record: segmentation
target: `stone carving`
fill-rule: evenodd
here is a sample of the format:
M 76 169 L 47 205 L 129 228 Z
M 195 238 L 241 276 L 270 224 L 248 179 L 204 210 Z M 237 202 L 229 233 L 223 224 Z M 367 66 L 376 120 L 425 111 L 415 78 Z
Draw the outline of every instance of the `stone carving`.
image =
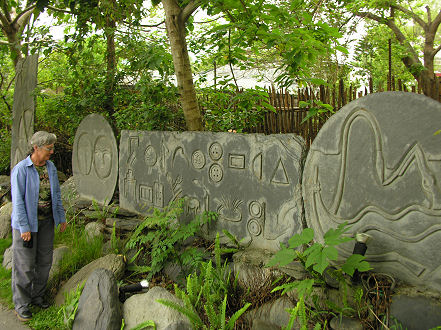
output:
M 95 114 L 91 114 L 84 118 L 77 130 L 74 141 L 72 157 L 72 168 L 77 187 L 77 191 L 81 197 L 96 201 L 101 204 L 108 204 L 112 197 L 116 185 L 118 170 L 118 154 L 116 142 L 112 129 L 105 119 L 101 115 Z M 134 179 L 128 170 L 124 175 L 126 188 L 130 183 Z M 130 140 L 131 149 L 136 149 L 136 140 Z M 131 194 L 135 197 L 134 187 L 130 187 Z M 133 162 L 137 160 L 128 158 L 128 162 Z
M 193 152 L 192 157 L 192 162 L 193 166 L 197 169 L 201 169 L 205 166 L 205 162 L 206 162 L 204 154 L 199 150 L 197 150 Z
M 155 150 L 150 144 L 145 150 L 144 156 L 145 162 L 148 166 L 154 166 L 156 163 L 157 159 L 157 155 Z
M 12 130 L 11 134 L 12 138 L 11 145 L 11 169 L 20 161 L 26 158 L 29 148 L 28 143 L 30 138 L 33 134 L 34 118 L 35 100 L 32 94 L 37 85 L 38 54 L 34 54 L 23 59 L 20 59 L 17 65 L 15 83 L 12 116 Z
M 351 226 L 350 233 L 366 233 L 373 237 L 368 245 L 367 258 L 376 271 L 390 273 L 400 279 L 416 285 L 426 285 L 441 292 L 441 267 L 436 253 L 441 247 L 441 160 L 440 137 L 432 135 L 438 130 L 441 119 L 441 104 L 422 95 L 400 92 L 388 92 L 373 94 L 350 103 L 333 116 L 320 131 L 309 152 L 303 176 L 303 191 L 308 224 L 321 238 L 327 230 L 347 221 Z M 353 242 L 340 248 L 340 254 L 345 258 L 352 252 Z
M 276 135 L 213 133 L 204 132 L 168 132 L 122 131 L 120 146 L 120 204 L 122 208 L 142 214 L 146 213 L 150 207 L 163 207 L 180 198 L 187 197 L 181 221 L 187 221 L 196 214 L 205 211 L 216 211 L 220 218 L 208 228 L 207 235 L 212 237 L 218 232 L 223 236 L 222 229 L 227 230 L 248 244 L 275 251 L 294 234 L 302 230 L 300 192 L 296 187 L 299 183 L 300 161 L 303 157 L 304 143 L 300 138 L 292 134 Z M 158 160 L 151 166 L 146 166 L 146 154 L 152 155 L 154 149 Z

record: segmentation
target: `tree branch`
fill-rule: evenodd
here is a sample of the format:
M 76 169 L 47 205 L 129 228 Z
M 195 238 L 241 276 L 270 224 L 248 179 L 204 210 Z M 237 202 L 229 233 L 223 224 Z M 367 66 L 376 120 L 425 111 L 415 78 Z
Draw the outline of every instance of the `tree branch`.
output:
M 187 22 L 187 21 L 192 14 L 193 14 L 196 9 L 198 9 L 201 4 L 202 1 L 200 0 L 190 0 L 188 4 L 183 8 L 181 14 L 181 18 L 183 22 Z
M 151 27 L 158 27 L 166 22 L 164 21 L 166 20 L 164 20 L 159 23 L 150 25 L 138 24 L 136 26 L 132 26 L 132 23 L 127 21 L 123 21 L 121 22 L 129 26 L 136 27 L 150 28 Z
M 59 8 L 57 8 L 49 5 L 45 7 L 49 9 L 50 9 L 50 10 L 58 12 L 65 13 L 73 15 L 73 13 L 71 11 Z
M 431 55 L 434 57 L 441 49 L 441 44 L 435 49 L 434 50 Z
M 28 15 L 28 18 L 31 14 L 31 12 L 36 6 L 35 4 L 26 8 L 21 12 L 18 14 L 17 15 L 11 23 L 12 25 L 19 24 L 20 26 L 19 19 L 21 23 L 22 21 L 28 19 L 26 18 L 22 18 L 22 16 L 27 15 Z
M 406 8 L 399 5 L 396 5 L 392 4 L 391 7 L 392 8 L 400 11 L 408 15 L 425 30 L 426 30 L 428 26 L 427 23 L 416 14 L 412 11 Z
M 439 27 L 441 23 L 441 9 L 434 19 L 431 25 L 430 26 L 429 32 L 435 34 Z

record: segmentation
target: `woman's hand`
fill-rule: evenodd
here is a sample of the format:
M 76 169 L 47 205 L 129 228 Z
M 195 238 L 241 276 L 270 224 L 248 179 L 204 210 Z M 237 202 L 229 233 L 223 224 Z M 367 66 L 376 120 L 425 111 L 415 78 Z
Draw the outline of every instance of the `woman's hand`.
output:
M 28 232 L 21 233 L 21 238 L 25 241 L 30 241 L 31 237 L 31 233 L 30 231 Z

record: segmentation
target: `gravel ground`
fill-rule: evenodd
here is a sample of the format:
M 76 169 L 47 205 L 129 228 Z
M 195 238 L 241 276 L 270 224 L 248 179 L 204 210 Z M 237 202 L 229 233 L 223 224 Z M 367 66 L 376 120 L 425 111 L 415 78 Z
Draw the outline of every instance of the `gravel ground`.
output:
M 23 330 L 32 329 L 29 327 L 24 323 L 18 320 L 13 310 L 8 309 L 7 307 L 0 303 L 0 330 Z

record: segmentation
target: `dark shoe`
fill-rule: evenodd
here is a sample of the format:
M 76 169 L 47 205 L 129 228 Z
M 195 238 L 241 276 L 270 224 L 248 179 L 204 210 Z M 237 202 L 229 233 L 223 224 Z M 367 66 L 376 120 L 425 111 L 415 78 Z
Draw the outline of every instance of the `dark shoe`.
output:
M 42 299 L 38 300 L 37 300 L 33 302 L 32 301 L 32 305 L 36 306 L 43 309 L 47 309 L 50 305 L 50 304 Z
M 20 311 L 15 310 L 15 312 L 19 320 L 23 322 L 26 322 L 32 319 L 32 312 L 28 309 L 23 309 Z

